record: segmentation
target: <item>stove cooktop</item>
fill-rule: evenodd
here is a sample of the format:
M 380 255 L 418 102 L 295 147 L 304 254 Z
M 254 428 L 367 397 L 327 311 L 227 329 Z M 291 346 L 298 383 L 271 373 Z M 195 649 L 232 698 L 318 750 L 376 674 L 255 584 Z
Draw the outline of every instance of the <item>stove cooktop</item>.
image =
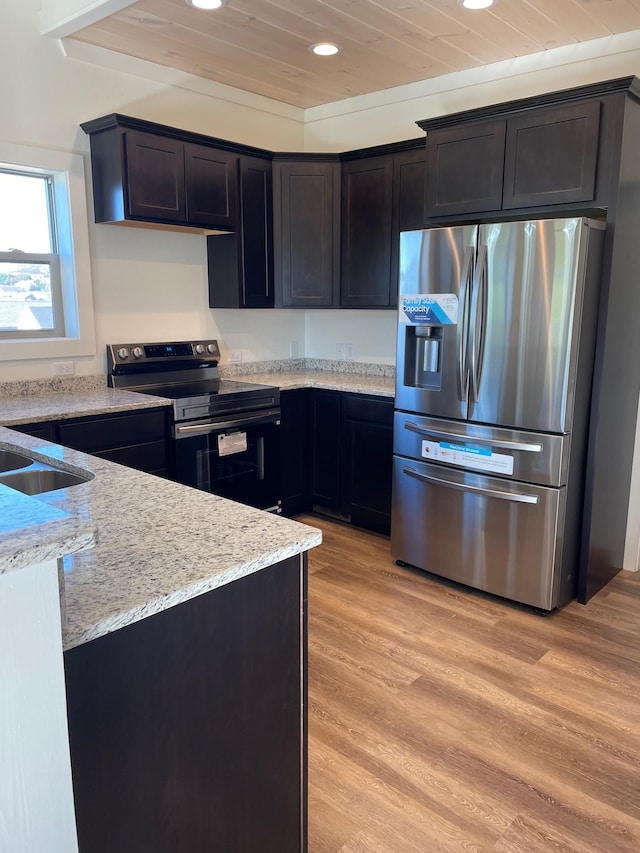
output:
M 175 383 L 164 385 L 160 384 L 141 388 L 133 387 L 127 390 L 163 397 L 174 400 L 191 399 L 198 397 L 219 397 L 234 394 L 250 394 L 254 396 L 258 393 L 275 391 L 274 386 L 239 381 L 214 379 L 215 380 L 199 380 L 182 383 Z
M 173 383 L 166 385 L 156 384 L 149 386 L 128 388 L 131 391 L 163 397 L 173 400 L 173 422 L 199 421 L 233 415 L 278 409 L 280 402 L 279 387 L 253 383 L 214 379 L 212 380 L 196 380 L 183 383 Z

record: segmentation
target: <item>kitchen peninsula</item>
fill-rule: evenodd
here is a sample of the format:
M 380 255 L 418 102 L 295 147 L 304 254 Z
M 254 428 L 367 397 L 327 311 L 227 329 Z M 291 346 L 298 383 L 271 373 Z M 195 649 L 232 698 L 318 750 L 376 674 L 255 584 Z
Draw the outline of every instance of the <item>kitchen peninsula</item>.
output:
M 251 849 L 251 838 L 259 838 L 262 851 L 305 850 L 306 839 L 306 550 L 319 544 L 322 536 L 315 529 L 0 427 L 0 448 L 16 448 L 65 468 L 81 469 L 95 475 L 92 481 L 28 500 L 82 520 L 83 529 L 97 529 L 98 543 L 87 551 L 64 555 L 62 625 L 70 742 L 79 845 L 93 852 L 119 850 L 210 850 L 212 837 L 226 850 Z M 39 534 L 39 526 L 30 531 L 0 533 L 0 552 L 5 561 L 17 560 Z

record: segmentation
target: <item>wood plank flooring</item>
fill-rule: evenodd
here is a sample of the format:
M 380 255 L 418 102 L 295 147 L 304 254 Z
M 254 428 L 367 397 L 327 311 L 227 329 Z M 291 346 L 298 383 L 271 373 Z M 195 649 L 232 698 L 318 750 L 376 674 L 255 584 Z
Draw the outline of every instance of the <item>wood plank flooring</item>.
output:
M 324 530 L 324 544 L 309 554 L 309 853 L 445 853 L 450 851 L 510 853 L 637 853 L 640 849 L 640 576 L 623 572 L 585 607 L 574 603 L 547 617 L 393 564 L 387 538 L 307 515 L 300 519 Z

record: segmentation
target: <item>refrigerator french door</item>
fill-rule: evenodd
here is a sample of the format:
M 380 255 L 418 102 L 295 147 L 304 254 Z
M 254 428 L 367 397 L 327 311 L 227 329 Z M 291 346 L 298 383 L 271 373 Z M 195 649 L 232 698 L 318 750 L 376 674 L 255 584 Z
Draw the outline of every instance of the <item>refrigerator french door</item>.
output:
M 583 472 L 596 321 L 603 224 L 580 217 L 430 229 L 401 234 L 394 442 L 392 553 L 395 559 L 491 593 L 548 611 L 573 598 L 579 547 Z

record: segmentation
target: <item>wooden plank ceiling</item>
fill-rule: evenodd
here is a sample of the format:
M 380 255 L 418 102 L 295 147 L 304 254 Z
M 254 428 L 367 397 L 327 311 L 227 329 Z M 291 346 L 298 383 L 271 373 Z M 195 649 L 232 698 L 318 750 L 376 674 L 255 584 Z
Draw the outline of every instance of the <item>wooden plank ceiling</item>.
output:
M 75 33 L 72 38 L 305 108 L 559 47 L 640 29 L 640 0 L 500 0 L 489 10 L 471 11 L 462 8 L 456 0 L 228 0 L 227 7 L 211 12 L 198 11 L 181 0 L 139 0 L 127 8 Z M 341 52 L 335 57 L 317 57 L 308 52 L 309 45 L 327 40 L 340 44 Z

